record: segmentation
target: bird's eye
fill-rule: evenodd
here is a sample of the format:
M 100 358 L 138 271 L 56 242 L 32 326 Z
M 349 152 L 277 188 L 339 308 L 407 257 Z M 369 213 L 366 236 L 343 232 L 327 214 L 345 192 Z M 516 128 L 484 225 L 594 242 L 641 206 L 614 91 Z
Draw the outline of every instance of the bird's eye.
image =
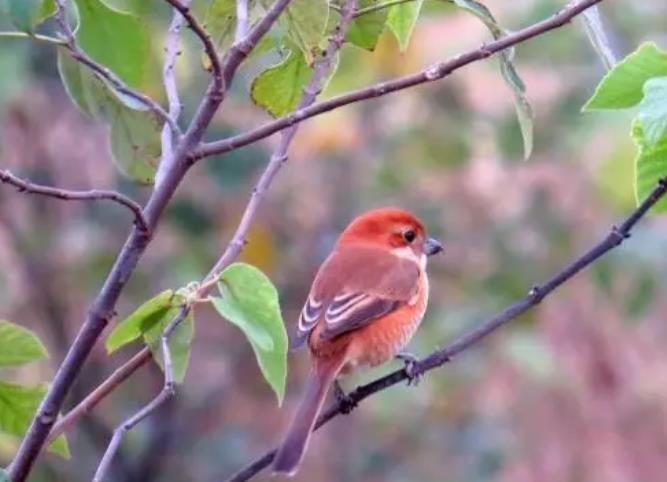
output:
M 408 230 L 403 233 L 403 235 L 404 239 L 409 243 L 413 242 L 415 240 L 416 236 L 416 234 L 414 230 Z

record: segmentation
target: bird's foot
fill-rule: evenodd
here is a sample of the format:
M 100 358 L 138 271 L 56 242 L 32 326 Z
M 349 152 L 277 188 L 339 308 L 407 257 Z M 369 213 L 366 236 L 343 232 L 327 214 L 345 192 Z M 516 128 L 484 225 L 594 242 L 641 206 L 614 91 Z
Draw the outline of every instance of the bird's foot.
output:
M 347 415 L 357 406 L 357 402 L 348 394 L 343 390 L 338 381 L 339 380 L 334 380 L 333 385 L 334 395 L 339 404 L 340 410 L 341 413 Z
M 397 360 L 398 359 L 404 362 L 404 368 L 408 377 L 408 386 L 417 386 L 421 380 L 422 374 L 417 371 L 417 363 L 420 359 L 416 356 L 408 352 L 401 352 L 396 355 Z

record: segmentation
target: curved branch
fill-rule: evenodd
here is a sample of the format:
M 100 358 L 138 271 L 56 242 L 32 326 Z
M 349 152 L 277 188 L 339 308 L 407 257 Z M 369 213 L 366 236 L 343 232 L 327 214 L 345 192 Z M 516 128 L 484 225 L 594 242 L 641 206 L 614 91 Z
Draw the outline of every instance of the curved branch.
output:
M 228 152 L 255 142 L 310 118 L 350 104 L 382 96 L 411 87 L 438 80 L 471 63 L 491 56 L 496 53 L 562 26 L 584 11 L 603 0 L 580 0 L 570 4 L 559 12 L 544 20 L 445 61 L 436 63 L 420 72 L 370 86 L 331 98 L 304 108 L 297 109 L 292 113 L 267 123 L 250 131 L 228 138 L 203 144 L 195 154 L 195 160 Z
M 166 0 L 171 6 L 179 12 L 186 21 L 191 29 L 200 40 L 204 48 L 206 54 L 211 64 L 211 68 L 216 90 L 223 90 L 224 88 L 221 63 L 210 35 L 208 32 L 192 13 L 188 4 L 181 3 L 179 0 Z
M 412 370 L 414 376 L 418 376 L 443 365 L 499 328 L 537 305 L 549 294 L 606 253 L 618 246 L 626 239 L 630 237 L 631 231 L 636 224 L 667 192 L 667 177 L 660 180 L 655 189 L 621 225 L 612 227 L 610 233 L 601 241 L 550 278 L 546 282 L 531 289 L 527 295 L 444 348 L 436 351 L 415 363 Z M 378 392 L 409 379 L 405 369 L 400 369 L 367 384 L 358 387 L 348 395 L 344 401 L 336 401 L 323 411 L 316 424 L 314 430 L 319 428 L 340 414 L 347 414 L 360 402 Z M 276 450 L 266 452 L 242 469 L 224 481 L 226 482 L 240 482 L 248 480 L 271 464 Z
M 112 201 L 125 207 L 133 213 L 136 226 L 141 230 L 148 233 L 150 230 L 148 223 L 143 214 L 141 206 L 135 201 L 119 192 L 111 190 L 100 190 L 96 189 L 84 191 L 79 191 L 69 190 L 36 184 L 13 175 L 9 170 L 0 170 L 0 181 L 15 186 L 19 191 L 39 195 L 65 200 L 89 201 L 106 200 Z

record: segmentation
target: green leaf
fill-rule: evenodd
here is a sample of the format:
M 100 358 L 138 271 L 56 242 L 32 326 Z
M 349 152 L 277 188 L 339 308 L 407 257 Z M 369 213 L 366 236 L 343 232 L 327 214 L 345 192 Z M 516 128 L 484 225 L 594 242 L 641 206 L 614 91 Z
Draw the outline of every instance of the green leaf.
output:
M 388 9 L 385 8 L 361 15 L 356 18 L 350 23 L 346 36 L 346 40 L 352 44 L 370 51 L 374 50 L 387 22 L 388 14 Z M 384 0 L 360 0 L 358 3 L 358 10 L 371 7 L 382 2 Z
M 235 36 L 236 24 L 236 0 L 213 0 L 209 5 L 204 17 L 204 23 L 219 53 L 226 50 L 233 42 Z
M 11 481 L 7 472 L 2 468 L 0 468 L 0 482 L 11 482 Z
M 94 118 L 110 124 L 110 143 L 114 162 L 121 172 L 130 178 L 142 183 L 148 184 L 153 182 L 161 151 L 160 140 L 161 125 L 152 113 L 145 110 L 137 110 L 135 105 L 122 98 L 105 82 L 99 79 L 86 68 L 63 52 L 58 51 L 58 69 L 64 85 L 72 101 L 84 112 Z
M 32 33 L 37 25 L 56 12 L 55 4 L 53 0 L 4 0 L 4 8 L 12 24 L 18 29 L 25 32 Z
M 23 386 L 0 381 L 0 431 L 16 437 L 23 437 L 29 427 L 31 421 L 42 399 L 46 393 L 46 385 Z M 70 454 L 67 442 L 64 436 L 59 436 L 50 446 L 48 450 L 65 458 L 69 458 Z
M 79 13 L 80 25 L 76 33 L 77 40 L 82 49 L 95 60 L 115 72 L 125 83 L 134 88 L 140 88 L 144 87 L 151 70 L 151 39 L 147 25 L 136 16 L 110 8 L 100 0 L 76 0 Z
M 653 146 L 666 134 L 667 124 L 667 77 L 658 77 L 647 80 L 643 87 L 644 97 L 639 105 L 639 111 L 638 118 L 642 125 L 644 138 L 648 145 Z
M 107 338 L 105 345 L 108 353 L 111 354 L 123 346 L 137 339 L 158 325 L 162 325 L 174 316 L 179 306 L 183 301 L 183 297 L 177 294 L 172 290 L 165 290 L 143 304 L 124 320 L 117 324 Z
M 284 13 L 279 18 L 279 22 L 286 31 L 289 39 L 300 48 L 309 64 L 311 64 L 321 42 L 324 38 L 329 12 L 328 0 L 292 0 Z
M 667 175 L 667 136 L 662 137 L 658 143 L 654 145 L 650 145 L 646 142 L 641 122 L 635 121 L 633 125 L 632 135 L 638 150 L 635 160 L 635 193 L 638 204 L 644 200 L 656 186 L 659 180 Z M 654 212 L 663 212 L 667 211 L 667 199 L 663 198 L 653 207 Z
M 311 75 L 311 71 L 300 49 L 289 53 L 287 57 L 280 63 L 267 69 L 258 75 L 251 84 L 251 96 L 254 102 L 265 109 L 273 116 L 279 117 L 293 111 L 297 106 L 303 94 L 303 89 Z
M 184 379 L 188 367 L 191 342 L 194 335 L 194 321 L 193 312 L 191 309 L 186 318 L 182 320 L 174 330 L 169 338 L 168 343 L 169 351 L 171 356 L 174 381 L 180 384 Z M 159 322 L 146 331 L 144 335 L 144 340 L 149 347 L 157 364 L 164 369 L 163 357 L 160 339 L 162 333 L 168 324 L 174 317 L 178 313 L 178 309 L 172 309 L 168 316 L 163 317 Z
M 284 396 L 287 368 L 287 336 L 280 310 L 278 294 L 268 277 L 255 267 L 242 263 L 235 263 L 224 270 L 220 278 L 219 288 L 221 296 L 211 298 L 214 306 L 221 315 L 242 330 L 253 348 L 263 375 L 276 394 L 280 405 Z
M 44 346 L 37 336 L 31 331 L 8 321 L 0 320 L 0 366 L 20 365 L 29 362 L 39 360 L 47 356 L 46 350 Z
M 528 159 L 532 153 L 533 147 L 533 122 L 534 116 L 532 108 L 525 94 L 526 88 L 517 71 L 513 63 L 514 49 L 508 49 L 499 53 L 501 75 L 512 91 L 515 109 L 517 114 L 517 118 L 522 135 L 524 148 L 524 159 Z M 471 13 L 479 18 L 489 30 L 495 40 L 506 34 L 506 31 L 499 25 L 489 9 L 480 2 L 473 0 L 453 0 L 455 5 Z
M 663 51 L 652 42 L 642 44 L 639 48 L 614 66 L 601 80 L 592 96 L 583 107 L 582 111 L 588 111 L 600 109 L 623 109 L 632 107 L 639 103 L 643 96 L 643 87 L 645 82 L 651 78 L 667 75 L 667 52 Z
M 406 3 L 398 4 L 391 7 L 388 12 L 387 25 L 395 36 L 399 44 L 401 51 L 405 51 L 409 45 L 409 41 L 420 13 L 424 0 L 416 0 Z

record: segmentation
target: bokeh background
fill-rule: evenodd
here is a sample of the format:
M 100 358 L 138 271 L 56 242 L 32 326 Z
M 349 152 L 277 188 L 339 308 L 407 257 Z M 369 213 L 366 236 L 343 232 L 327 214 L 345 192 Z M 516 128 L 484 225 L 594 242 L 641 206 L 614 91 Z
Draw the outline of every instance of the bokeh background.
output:
M 493 59 L 464 68 L 442 81 L 336 111 L 304 123 L 292 147 L 289 162 L 278 176 L 257 217 L 243 259 L 262 268 L 278 286 L 285 321 L 292 327 L 315 271 L 341 229 L 352 217 L 369 208 L 393 204 L 414 210 L 445 243 L 446 255 L 431 262 L 432 296 L 427 316 L 410 349 L 424 355 L 469 329 L 520 296 L 606 234 L 611 225 L 635 207 L 632 186 L 634 148 L 629 133 L 631 114 L 581 114 L 579 110 L 605 71 L 579 21 L 517 47 L 516 62 L 536 114 L 534 155 L 522 161 L 522 143 L 509 92 Z M 298 481 L 620 482 L 665 480 L 667 468 L 667 300 L 667 219 L 654 215 L 641 223 L 629 242 L 562 287 L 537 308 L 425 378 L 417 388 L 395 387 L 363 403 L 351 416 L 340 417 L 315 436 Z M 239 331 L 205 307 L 197 311 L 196 333 L 189 373 L 175 398 L 125 438 L 113 468 L 111 481 L 219 481 L 256 455 L 273 446 L 296 404 L 309 365 L 304 351 L 289 355 L 289 392 L 282 409 L 260 375 L 251 349 Z M 27 384 L 50 380 L 129 230 L 129 213 L 115 205 L 66 203 L 19 193 L 10 186 L 0 186 L 0 317 L 28 326 L 40 335 L 50 350 L 50 360 L 2 375 Z M 150 189 L 127 182 L 116 172 L 107 153 L 106 128 L 90 121 L 71 104 L 58 80 L 53 47 L 22 40 L 0 40 L 0 166 L 39 182 L 79 189 L 112 187 L 145 201 Z M 155 293 L 201 278 L 225 247 L 275 139 L 197 164 L 178 192 L 155 239 L 119 302 L 120 318 Z M 489 36 L 474 16 L 428 0 L 408 51 L 401 55 L 394 39 L 386 32 L 374 53 L 345 46 L 339 71 L 324 94 L 329 95 L 406 73 L 479 44 Z M 44 454 L 31 481 L 89 481 L 114 427 L 152 397 L 162 386 L 161 372 L 153 365 L 144 367 L 68 434 L 73 456 L 69 462 Z M 667 46 L 664 2 L 604 2 L 601 9 L 615 52 L 622 57 L 646 39 Z M 259 66 L 244 67 L 211 132 L 211 140 L 258 124 L 268 117 L 248 99 L 248 87 Z M 503 27 L 517 29 L 557 11 L 565 2 L 547 0 L 487 1 Z M 66 403 L 70 407 L 140 348 L 132 345 L 109 358 L 100 342 Z M 189 116 L 205 82 L 195 41 L 190 37 L 179 79 Z M 0 435 L 0 464 L 10 460 L 18 441 Z M 395 364 L 344 381 L 348 388 L 399 366 Z M 169 12 L 155 1 L 155 32 L 163 31 Z

